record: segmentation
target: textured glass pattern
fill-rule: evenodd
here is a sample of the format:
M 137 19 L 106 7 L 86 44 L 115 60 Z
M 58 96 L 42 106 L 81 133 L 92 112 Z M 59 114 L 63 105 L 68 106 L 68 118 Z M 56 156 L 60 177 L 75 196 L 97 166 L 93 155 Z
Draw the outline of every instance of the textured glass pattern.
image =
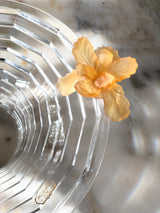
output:
M 84 98 L 75 93 L 69 97 L 62 97 L 56 90 L 57 79 L 72 71 L 75 64 L 72 52 L 73 43 L 78 39 L 72 31 L 59 21 L 53 17 L 35 8 L 17 2 L 0 0 L 0 113 L 6 112 L 14 121 L 16 128 L 15 132 L 17 139 L 16 147 L 8 164 L 7 164 L 0 169 L 0 209 L 3 213 L 16 212 L 21 212 L 25 213 L 34 212 L 42 212 L 46 213 L 57 212 L 72 212 L 76 206 L 80 203 L 88 191 L 97 173 L 104 155 L 108 134 L 109 122 L 104 115 L 101 104 L 99 100 Z M 35 197 L 40 195 L 40 189 L 44 189 L 42 195 L 47 197 L 38 199 L 44 201 L 43 204 L 35 202 Z M 55 183 L 56 189 L 47 187 L 47 183 Z M 44 195 L 48 189 L 49 194 Z

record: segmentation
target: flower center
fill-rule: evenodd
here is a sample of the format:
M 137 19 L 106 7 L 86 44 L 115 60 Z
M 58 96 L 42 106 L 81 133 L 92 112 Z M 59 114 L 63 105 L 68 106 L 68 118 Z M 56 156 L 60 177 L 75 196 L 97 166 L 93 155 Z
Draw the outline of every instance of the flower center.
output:
M 115 79 L 114 76 L 108 73 L 104 73 L 106 74 L 102 74 L 101 76 L 97 77 L 95 81 L 94 80 L 94 85 L 100 88 L 105 87 L 106 87 L 110 84 L 112 84 Z

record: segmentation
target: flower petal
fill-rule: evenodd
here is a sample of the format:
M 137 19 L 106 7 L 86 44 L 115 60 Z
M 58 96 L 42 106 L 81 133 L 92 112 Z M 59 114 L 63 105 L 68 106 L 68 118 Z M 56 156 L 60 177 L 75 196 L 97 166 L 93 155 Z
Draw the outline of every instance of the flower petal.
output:
M 117 50 L 112 48 L 110 45 L 109 47 L 105 47 L 106 49 L 110 51 L 113 55 L 113 61 L 114 61 L 120 58 L 120 57 Z
M 106 49 L 98 48 L 99 49 L 95 50 L 95 52 L 98 58 L 98 62 L 97 66 L 98 66 L 97 68 L 98 72 L 101 71 L 105 71 L 103 70 L 107 69 L 108 66 L 112 63 L 113 55 L 110 51 Z
M 104 88 L 108 86 L 114 82 L 115 82 L 115 80 L 114 76 L 109 73 L 106 72 L 102 74 L 103 75 L 97 76 L 97 77 L 95 81 L 94 80 L 94 85 L 98 87 L 99 88 Z
M 89 79 L 84 79 L 86 80 L 79 81 L 76 83 L 75 88 L 79 94 L 80 94 L 85 97 L 94 97 L 98 96 L 101 92 L 101 89 L 97 88 L 94 84 L 94 81 L 93 81 Z
M 111 46 L 107 47 L 104 46 L 100 47 L 96 50 L 107 50 L 112 53 L 113 57 L 113 61 L 114 61 L 120 58 L 120 57 L 117 50 L 112 48 Z
M 73 50 L 72 48 L 72 52 L 77 62 L 78 63 L 86 65 L 90 65 L 90 66 L 94 67 L 96 66 L 97 58 L 96 54 L 94 52 L 93 46 L 91 44 L 88 40 L 87 38 L 83 37 L 79 39 L 78 40 L 74 45 Z
M 74 91 L 75 93 L 75 90 L 74 85 L 75 85 L 77 81 L 82 79 L 83 78 L 79 76 L 76 70 L 71 71 L 73 72 L 67 74 L 65 77 L 59 78 L 57 84 L 57 88 L 61 95 L 66 96 L 72 94 Z
M 102 95 L 104 102 L 104 111 L 107 117 L 109 117 L 111 121 L 120 121 L 126 118 L 127 118 L 130 113 L 129 107 L 130 105 L 127 99 L 128 98 L 125 98 L 123 89 L 120 85 L 116 84 L 114 84 L 108 88 L 103 89 L 102 91 Z
M 123 81 L 121 80 L 131 77 L 129 76 L 135 73 L 137 68 L 138 68 L 138 65 L 135 59 L 130 57 L 123 57 L 125 58 L 121 58 L 113 62 L 107 71 L 107 72 L 111 74 L 115 77 L 116 81 Z
M 102 93 L 99 94 L 99 95 L 94 98 L 98 99 L 102 99 L 103 97 L 102 98 Z
M 84 76 L 92 80 L 96 78 L 97 74 L 96 70 L 92 67 L 88 65 L 81 64 L 77 64 L 76 68 L 77 72 L 80 76 Z

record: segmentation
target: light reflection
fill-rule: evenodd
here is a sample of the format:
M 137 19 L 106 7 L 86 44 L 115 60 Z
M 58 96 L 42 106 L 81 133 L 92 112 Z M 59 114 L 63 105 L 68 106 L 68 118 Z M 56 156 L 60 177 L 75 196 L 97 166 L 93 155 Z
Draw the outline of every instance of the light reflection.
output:
M 16 80 L 15 86 L 16 85 L 18 87 L 22 88 L 26 88 L 26 85 L 27 87 L 29 83 L 25 81 L 19 80 L 20 79 Z
M 141 194 L 143 194 L 143 190 L 144 190 L 146 185 L 147 185 L 148 181 L 146 184 L 146 180 L 145 174 L 146 168 L 145 168 L 140 177 L 137 183 L 129 195 L 126 201 L 126 204 L 129 204 L 127 203 L 134 201 L 132 200 L 136 200 L 136 199 L 140 201 L 139 197 L 139 195 L 141 199 Z
M 155 154 L 160 154 L 160 137 L 156 137 L 158 138 L 154 138 L 153 141 L 153 147 Z
M 144 116 L 148 118 L 152 118 L 155 117 L 156 113 L 156 112 L 153 107 L 153 104 L 151 107 L 145 104 L 143 104 L 141 108 L 143 109 Z
M 144 153 L 146 145 L 145 146 L 144 138 L 141 131 L 139 130 L 141 129 L 132 128 L 132 138 L 134 149 L 135 152 L 140 154 Z
M 145 201 L 145 197 L 148 193 L 152 187 L 155 183 L 155 177 L 153 173 L 152 175 L 151 168 L 147 166 L 146 166 L 143 171 L 140 178 L 139 179 L 137 183 L 131 192 L 128 196 L 124 205 L 124 208 L 130 207 L 128 206 L 135 206 L 140 203 L 144 203 Z
M 57 213 L 59 212 L 59 213 L 63 212 L 61 213 L 69 213 L 73 212 L 74 207 L 74 203 L 73 205 L 66 205 L 62 206 L 60 210 L 56 210 Z M 56 211 L 51 212 L 53 213 Z

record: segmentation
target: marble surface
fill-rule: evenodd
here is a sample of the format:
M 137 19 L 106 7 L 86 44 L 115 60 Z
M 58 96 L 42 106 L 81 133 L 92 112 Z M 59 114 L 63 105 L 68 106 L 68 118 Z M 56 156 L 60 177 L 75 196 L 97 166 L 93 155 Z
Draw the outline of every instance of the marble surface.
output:
M 160 158 L 160 117 L 159 113 L 160 101 L 160 70 L 159 66 L 160 50 L 160 26 L 159 22 L 160 16 L 160 7 L 159 0 L 120 0 L 90 0 L 92 1 L 84 0 L 17 0 L 40 8 L 46 11 L 62 21 L 80 36 L 86 36 L 95 46 L 110 45 L 118 49 L 121 56 L 129 56 L 136 57 L 139 64 L 139 68 L 136 75 L 129 80 L 123 82 L 124 89 L 131 104 L 131 115 L 125 120 L 120 123 L 116 122 L 111 124 L 107 150 L 99 173 L 87 197 L 75 212 L 92 213 L 117 213 L 122 212 L 126 213 L 143 212 L 147 213 L 160 211 L 159 196 L 160 198 L 160 190 L 159 185 L 160 181 L 160 170 L 159 166 Z

